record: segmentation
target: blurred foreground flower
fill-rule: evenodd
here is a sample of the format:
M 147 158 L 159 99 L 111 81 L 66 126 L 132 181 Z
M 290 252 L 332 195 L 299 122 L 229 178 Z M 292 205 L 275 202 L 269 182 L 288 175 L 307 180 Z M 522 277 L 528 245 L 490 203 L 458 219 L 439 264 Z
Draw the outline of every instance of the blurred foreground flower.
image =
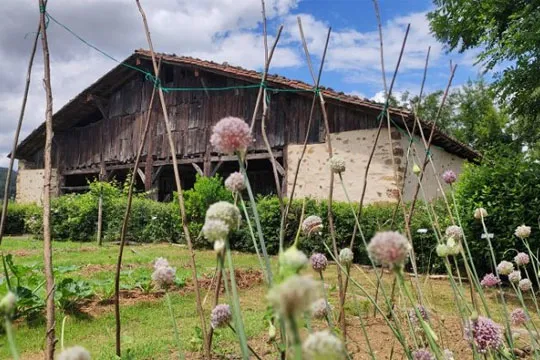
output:
M 325 330 L 312 333 L 307 337 L 302 346 L 305 359 L 316 360 L 339 360 L 346 359 L 346 355 L 345 348 L 342 341 L 328 330 Z

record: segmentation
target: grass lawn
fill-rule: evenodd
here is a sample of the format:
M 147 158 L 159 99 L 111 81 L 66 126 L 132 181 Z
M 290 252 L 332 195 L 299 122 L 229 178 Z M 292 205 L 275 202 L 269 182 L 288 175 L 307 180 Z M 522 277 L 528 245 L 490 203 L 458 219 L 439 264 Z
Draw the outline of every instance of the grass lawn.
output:
M 124 291 L 121 303 L 123 352 L 130 351 L 135 359 L 169 359 L 174 357 L 175 348 L 171 323 L 165 300 L 160 293 L 153 290 L 146 291 L 152 270 L 151 262 L 158 256 L 166 257 L 177 270 L 178 286 L 172 294 L 172 301 L 180 332 L 182 345 L 189 358 L 196 358 L 201 342 L 196 309 L 187 249 L 181 246 L 165 244 L 129 246 L 124 253 L 122 280 Z M 114 359 L 114 320 L 113 305 L 107 300 L 112 295 L 114 271 L 118 249 L 117 245 L 106 245 L 99 247 L 91 243 L 54 242 L 54 260 L 57 282 L 66 277 L 89 282 L 96 295 L 81 305 L 79 311 L 66 313 L 61 310 L 57 311 L 57 337 L 60 338 L 62 320 L 67 316 L 64 339 L 65 346 L 82 345 L 92 353 L 93 359 Z M 242 309 L 248 337 L 254 348 L 262 355 L 272 349 L 264 340 L 268 325 L 264 319 L 266 308 L 266 288 L 259 273 L 253 274 L 260 269 L 255 255 L 234 253 L 235 266 L 245 278 L 244 285 L 240 292 Z M 399 346 L 380 317 L 374 318 L 372 307 L 360 291 L 351 284 L 347 305 L 347 319 L 349 326 L 349 348 L 355 359 L 368 359 L 365 341 L 357 314 L 362 311 L 370 336 L 371 345 L 382 359 L 387 357 L 393 347 L 399 354 Z M 468 347 L 461 338 L 461 327 L 456 318 L 455 303 L 448 280 L 421 279 L 425 299 L 437 322 L 437 331 L 444 342 L 457 353 L 466 356 Z M 42 242 L 23 237 L 5 238 L 0 250 L 5 254 L 12 254 L 15 265 L 30 266 L 36 277 L 43 277 Z M 29 324 L 19 320 L 15 325 L 16 342 L 23 359 L 41 359 L 45 333 L 43 323 Z M 199 279 L 204 286 L 205 310 L 209 315 L 213 301 L 213 291 L 210 287 L 216 264 L 214 252 L 200 250 L 196 255 Z M 216 355 L 230 356 L 239 353 L 234 335 L 228 329 L 221 329 L 215 332 L 213 350 Z M 375 294 L 375 275 L 356 266 L 352 271 L 352 277 L 364 286 L 371 295 Z M 329 285 L 330 302 L 337 306 L 336 267 L 330 266 L 324 274 Z M 488 301 L 497 319 L 500 309 L 494 292 L 489 294 Z M 9 349 L 3 335 L 0 345 L 0 359 L 10 358 Z M 398 292 L 396 299 L 397 308 L 406 310 L 410 306 Z M 392 275 L 384 274 L 383 279 L 385 291 L 391 293 Z M 509 297 L 508 302 L 511 309 L 518 306 L 517 299 Z M 313 328 L 323 327 L 323 323 L 313 322 Z M 0 292 L 5 293 L 5 281 Z M 277 358 L 273 353 L 268 359 Z

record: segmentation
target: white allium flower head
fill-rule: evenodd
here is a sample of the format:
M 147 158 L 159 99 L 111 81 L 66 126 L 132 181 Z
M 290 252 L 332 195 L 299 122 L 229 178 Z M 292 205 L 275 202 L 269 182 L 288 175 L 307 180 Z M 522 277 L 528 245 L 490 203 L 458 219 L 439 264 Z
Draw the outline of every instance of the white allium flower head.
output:
M 167 259 L 162 257 L 159 257 L 154 260 L 153 265 L 154 269 L 156 269 L 160 267 L 165 267 L 169 266 L 169 263 Z
M 322 220 L 319 216 L 313 215 L 311 215 L 304 219 L 302 223 L 302 232 L 307 236 L 308 236 L 315 232 L 319 232 L 321 231 L 323 227 Z
M 290 248 L 283 252 L 280 259 L 281 265 L 286 268 L 297 272 L 305 267 L 309 261 L 305 253 L 295 247 L 297 246 L 291 246 Z
M 238 207 L 228 202 L 224 201 L 220 201 L 210 205 L 206 213 L 206 217 L 205 222 L 208 222 L 210 220 L 220 220 L 224 222 L 229 228 L 229 230 L 233 230 L 238 228 L 240 224 L 241 216 Z
M 225 241 L 223 240 L 216 240 L 214 243 L 214 250 L 217 255 L 221 255 L 224 253 L 225 249 Z
M 346 169 L 346 165 L 345 161 L 342 157 L 335 155 L 329 160 L 329 161 L 332 172 L 338 174 L 344 172 Z
M 519 281 L 518 285 L 521 291 L 527 291 L 531 290 L 532 286 L 532 282 L 528 279 L 523 279 Z
M 346 247 L 342 249 L 341 250 L 338 258 L 340 263 L 344 265 L 348 265 L 352 264 L 354 257 L 354 253 L 347 247 Z
M 325 319 L 328 314 L 329 310 L 331 309 L 331 305 L 323 298 L 321 298 L 311 304 L 311 310 L 312 316 L 316 319 Z
M 484 208 L 476 208 L 474 212 L 474 218 L 478 220 L 480 220 L 488 216 L 487 210 Z
M 516 271 L 512 271 L 509 275 L 508 273 L 508 280 L 513 283 L 516 284 L 520 282 L 521 278 L 521 272 L 518 270 L 514 270 Z
M 170 286 L 174 284 L 176 276 L 176 269 L 169 266 L 163 266 L 156 268 L 152 275 L 152 279 L 156 284 L 159 288 L 166 289 Z
M 445 232 L 446 236 L 451 237 L 452 237 L 457 241 L 459 241 L 463 236 L 463 231 L 461 227 L 456 225 L 452 225 L 448 227 L 447 228 Z
M 412 246 L 404 236 L 397 232 L 385 231 L 385 232 L 377 232 L 368 245 L 367 250 L 372 259 L 378 264 L 392 268 L 400 267 L 404 265 L 409 255 Z
M 75 346 L 66 349 L 59 354 L 58 360 L 91 360 L 91 357 L 89 352 L 84 348 L 80 346 Z
M 436 247 L 436 252 L 439 257 L 445 257 L 449 256 L 449 249 L 447 245 L 445 244 L 438 244 Z
M 225 222 L 221 220 L 207 219 L 203 226 L 202 231 L 204 235 L 207 240 L 212 241 L 225 240 L 229 233 L 229 226 Z
M 446 246 L 448 247 L 448 255 L 450 255 L 454 256 L 459 255 L 462 249 L 461 244 L 452 237 L 449 237 L 447 240 Z
M 229 191 L 234 192 L 239 192 L 243 191 L 246 187 L 244 180 L 244 176 L 239 172 L 232 172 L 227 178 L 224 183 L 225 186 Z
M 522 239 L 528 238 L 530 236 L 531 232 L 531 226 L 521 225 L 516 228 L 515 233 L 516 236 Z
M 498 273 L 502 275 L 509 275 L 514 269 L 513 263 L 503 260 L 497 266 Z
M 529 255 L 523 252 L 519 252 L 515 257 L 514 260 L 517 266 L 524 266 L 528 264 L 529 264 L 530 260 Z
M 445 349 L 443 353 L 444 357 L 444 360 L 455 360 L 454 355 L 452 351 L 448 349 Z
M 12 313 L 15 307 L 16 302 L 17 300 L 16 296 L 13 292 L 9 291 L 8 292 L 0 301 L 0 313 L 6 314 L 8 315 Z
M 325 330 L 312 333 L 307 337 L 302 346 L 305 358 L 305 359 L 316 360 L 341 360 L 346 359 L 346 353 L 344 345 L 342 341 L 328 330 Z
M 276 285 L 269 291 L 268 298 L 270 303 L 280 314 L 286 318 L 300 314 L 307 310 L 314 301 L 319 298 L 319 294 L 320 284 L 308 276 L 292 275 L 280 284 Z

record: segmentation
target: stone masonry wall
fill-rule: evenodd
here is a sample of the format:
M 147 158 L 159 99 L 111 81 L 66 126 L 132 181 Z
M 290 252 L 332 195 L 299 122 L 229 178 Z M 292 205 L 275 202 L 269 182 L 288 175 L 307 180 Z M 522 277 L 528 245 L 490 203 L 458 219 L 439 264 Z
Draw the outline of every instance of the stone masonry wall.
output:
M 17 179 L 16 202 L 23 203 L 33 203 L 42 204 L 43 193 L 44 173 L 44 169 L 33 169 L 19 168 Z M 54 196 L 58 194 L 58 181 L 56 169 L 53 169 L 51 179 L 51 194 Z

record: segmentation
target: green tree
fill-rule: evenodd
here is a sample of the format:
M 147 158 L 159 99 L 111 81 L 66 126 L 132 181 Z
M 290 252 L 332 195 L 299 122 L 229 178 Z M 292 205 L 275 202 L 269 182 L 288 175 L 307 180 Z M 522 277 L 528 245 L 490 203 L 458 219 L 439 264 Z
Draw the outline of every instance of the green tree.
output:
M 540 127 L 535 125 L 540 118 L 540 45 L 540 0 L 434 0 L 435 10 L 428 14 L 432 30 L 438 40 L 446 44 L 449 50 L 456 50 L 462 52 L 472 49 L 481 49 L 476 59 L 484 65 L 487 71 L 497 71 L 494 87 L 503 105 L 508 107 L 513 116 L 513 128 L 515 140 L 539 152 Z

